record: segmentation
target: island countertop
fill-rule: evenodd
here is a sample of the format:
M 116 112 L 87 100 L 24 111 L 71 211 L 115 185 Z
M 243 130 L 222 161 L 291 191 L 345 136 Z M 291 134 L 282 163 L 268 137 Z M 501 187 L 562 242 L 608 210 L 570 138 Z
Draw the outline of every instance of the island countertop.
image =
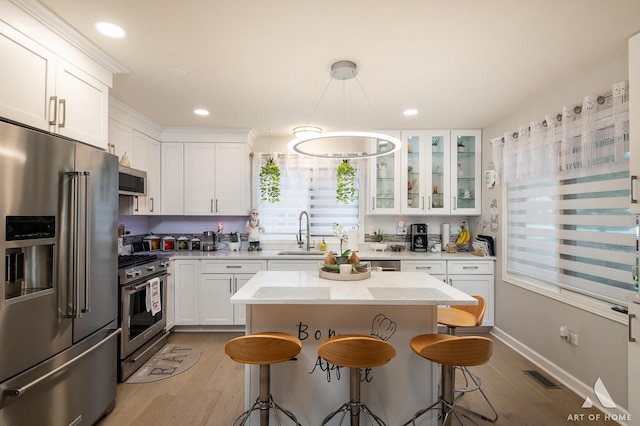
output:
M 424 272 L 384 272 L 372 271 L 369 278 L 356 281 L 337 281 L 321 278 L 317 271 L 260 271 L 231 297 L 231 302 L 235 304 L 326 304 L 399 305 L 442 305 L 447 304 L 472 305 L 477 303 L 476 299 L 459 290 L 452 287 Z

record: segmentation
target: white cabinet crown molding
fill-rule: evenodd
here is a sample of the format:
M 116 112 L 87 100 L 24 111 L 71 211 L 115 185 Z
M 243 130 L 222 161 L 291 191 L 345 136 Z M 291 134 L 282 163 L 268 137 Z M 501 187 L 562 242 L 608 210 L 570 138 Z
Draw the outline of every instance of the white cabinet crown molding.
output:
M 129 70 L 98 48 L 80 33 L 68 24 L 37 0 L 9 0 L 15 5 L 49 30 L 81 52 L 89 57 L 112 73 L 128 74 Z M 113 86 L 110 76 L 108 81 L 103 81 L 110 86 Z M 34 33 L 28 32 L 29 36 L 33 37 Z M 21 32 L 27 30 L 26 28 L 20 28 Z M 58 50 L 56 53 L 61 54 Z
M 255 130 L 247 128 L 240 128 L 236 129 L 228 128 L 183 127 L 168 127 L 163 129 L 161 139 L 162 142 L 214 142 L 240 143 L 245 143 L 252 147 L 257 134 Z

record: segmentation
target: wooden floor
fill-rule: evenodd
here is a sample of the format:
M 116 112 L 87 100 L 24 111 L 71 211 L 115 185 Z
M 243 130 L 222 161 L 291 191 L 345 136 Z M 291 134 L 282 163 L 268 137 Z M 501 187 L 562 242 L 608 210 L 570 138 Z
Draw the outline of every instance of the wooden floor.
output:
M 196 365 L 183 373 L 168 379 L 146 384 L 119 384 L 117 390 L 117 401 L 115 409 L 97 424 L 100 426 L 162 426 L 166 425 L 213 426 L 230 425 L 235 417 L 244 410 L 244 366 L 231 361 L 224 353 L 224 344 L 238 333 L 171 333 L 168 342 L 190 345 L 202 353 Z M 537 367 L 495 338 L 494 352 L 490 363 L 471 369 L 482 378 L 483 388 L 501 416 L 495 424 L 475 418 L 480 425 L 565 425 L 578 424 L 601 425 L 616 423 L 588 419 L 590 415 L 603 417 L 596 408 L 582 409 L 583 398 L 564 388 L 549 390 L 523 372 L 527 370 L 537 370 Z M 482 411 L 485 407 L 477 392 L 463 397 L 466 404 L 475 410 Z M 573 421 L 569 416 L 584 414 L 584 421 Z M 540 371 L 547 377 L 560 385 L 557 381 Z

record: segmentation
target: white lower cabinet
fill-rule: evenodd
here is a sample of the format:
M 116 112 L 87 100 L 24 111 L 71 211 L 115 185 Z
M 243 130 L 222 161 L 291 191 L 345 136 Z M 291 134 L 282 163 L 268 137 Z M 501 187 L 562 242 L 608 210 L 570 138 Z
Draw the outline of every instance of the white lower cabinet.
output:
M 319 260 L 310 260 L 268 260 L 268 271 L 317 271 L 318 269 Z
M 482 324 L 482 326 L 494 326 L 494 261 L 470 261 L 447 261 L 447 280 L 450 285 L 470 295 L 475 295 L 482 296 L 486 301 L 487 305 Z
M 483 320 L 482 326 L 494 326 L 494 260 L 401 260 L 401 271 L 406 272 L 427 272 L 432 276 L 470 295 L 478 295 L 483 297 L 487 301 L 487 306 Z
M 244 325 L 246 322 L 245 305 L 235 305 L 230 302 L 230 297 L 260 270 L 266 270 L 267 261 L 256 261 L 192 260 L 175 260 L 175 267 L 176 276 L 175 289 L 176 295 L 175 299 L 176 317 L 175 325 Z
M 164 306 L 162 306 L 164 313 L 166 321 L 165 330 L 169 331 L 174 327 L 175 323 L 175 262 L 170 262 L 168 269 L 168 275 L 166 279 L 166 289 L 164 301 Z
M 175 314 L 175 325 L 198 325 L 199 321 L 198 312 L 198 307 L 200 279 L 200 260 L 174 260 L 175 286 L 175 296 L 174 300 Z
M 444 282 L 447 282 L 447 261 L 442 260 L 440 261 L 406 261 L 402 260 L 401 263 L 401 271 L 406 272 L 427 272 L 432 276 Z

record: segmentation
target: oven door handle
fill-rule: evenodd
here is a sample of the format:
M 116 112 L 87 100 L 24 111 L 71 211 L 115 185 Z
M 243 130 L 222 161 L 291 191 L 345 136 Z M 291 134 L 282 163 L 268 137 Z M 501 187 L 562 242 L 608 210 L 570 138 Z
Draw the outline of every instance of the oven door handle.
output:
M 150 280 L 140 284 L 135 284 L 131 287 L 127 287 L 127 291 L 135 292 L 140 291 L 145 288 L 149 286 L 150 282 Z M 167 273 L 168 274 L 163 274 L 159 276 L 151 278 L 152 279 L 157 278 L 161 280 L 171 275 Z

